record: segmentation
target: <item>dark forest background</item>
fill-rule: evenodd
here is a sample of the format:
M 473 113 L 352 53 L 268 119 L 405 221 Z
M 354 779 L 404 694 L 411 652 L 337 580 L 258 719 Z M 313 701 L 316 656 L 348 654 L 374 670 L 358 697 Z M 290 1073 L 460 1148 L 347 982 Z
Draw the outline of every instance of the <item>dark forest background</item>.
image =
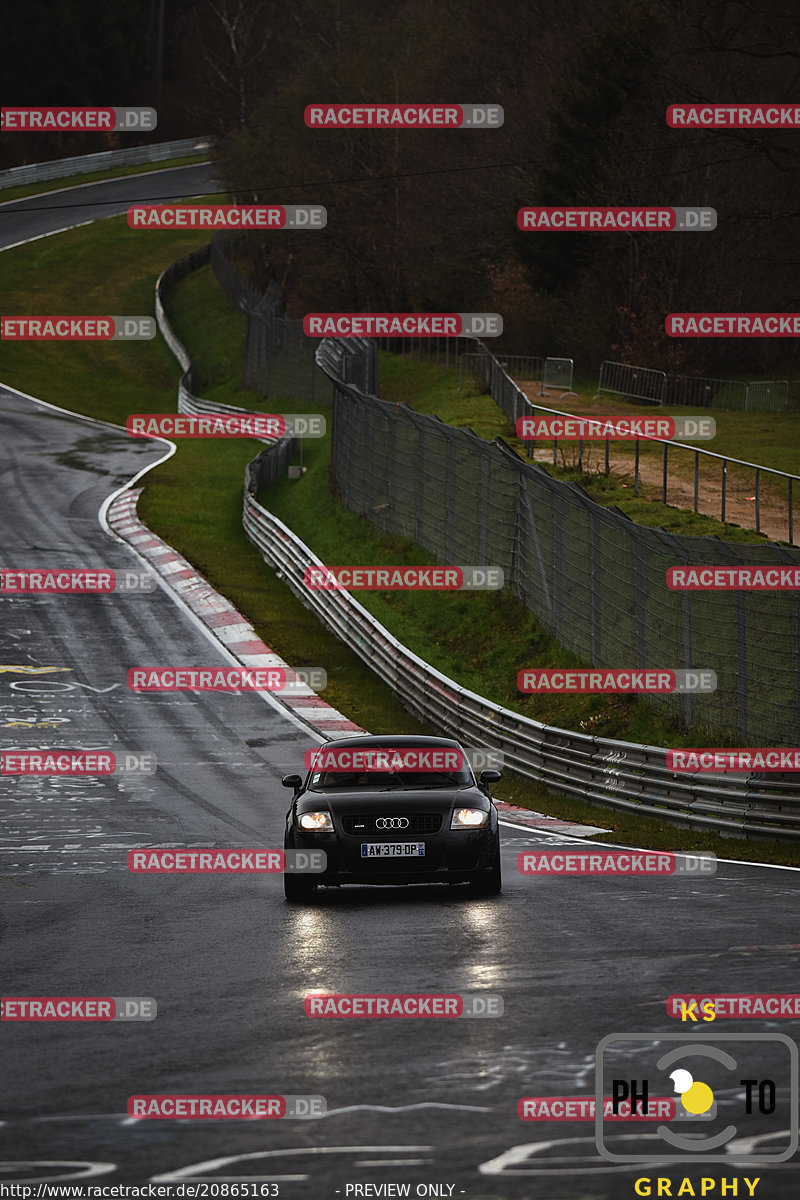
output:
M 156 141 L 209 133 L 235 199 L 326 205 L 329 226 L 321 233 L 263 235 L 252 249 L 253 269 L 262 284 L 272 275 L 285 286 L 290 314 L 314 310 L 388 310 L 499 311 L 506 321 L 505 347 L 520 353 L 569 355 L 590 371 L 606 356 L 670 371 L 723 376 L 746 370 L 767 377 L 800 371 L 797 340 L 671 340 L 663 332 L 668 311 L 800 311 L 800 131 L 671 131 L 664 120 L 668 103 L 704 101 L 800 102 L 800 4 L 795 0 L 495 0 L 361 0 L 131 0 L 120 8 L 102 0 L 35 0 L 6 8 L 3 19 L 4 105 L 156 105 L 160 113 Z M 711 205 L 719 213 L 716 232 L 692 234 L 522 234 L 516 228 L 516 210 L 524 204 Z M 500 102 L 506 122 L 498 131 L 310 131 L 302 112 L 313 101 L 389 101 Z M 8 134 L 0 146 L 0 167 L 129 144 L 123 135 Z

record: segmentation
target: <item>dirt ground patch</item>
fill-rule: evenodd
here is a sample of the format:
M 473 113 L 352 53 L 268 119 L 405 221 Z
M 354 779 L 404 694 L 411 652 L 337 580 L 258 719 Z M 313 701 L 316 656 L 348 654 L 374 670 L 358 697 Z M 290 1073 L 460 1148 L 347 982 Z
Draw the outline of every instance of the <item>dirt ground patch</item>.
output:
M 753 471 L 727 466 L 725 521 L 745 529 L 756 529 L 755 481 Z M 589 416 L 619 415 L 624 406 L 609 400 L 586 401 L 571 393 L 560 400 L 558 392 L 552 391 L 539 395 L 539 382 L 516 379 L 517 384 L 533 402 L 571 413 Z M 668 461 L 667 505 L 694 511 L 694 455 L 686 451 L 672 450 Z M 775 540 L 788 541 L 788 515 L 787 500 L 770 481 L 768 475 L 761 474 L 759 521 L 760 532 Z M 699 471 L 698 512 L 721 520 L 722 484 L 722 467 L 718 460 L 701 457 Z M 633 443 L 611 443 L 609 460 L 611 469 L 633 492 L 635 471 Z M 640 482 L 661 492 L 663 472 L 661 455 L 641 452 L 639 467 Z M 604 444 L 584 442 L 583 470 L 603 470 L 605 461 Z M 536 448 L 535 461 L 552 462 L 552 441 Z M 800 524 L 797 503 L 800 499 L 800 488 L 796 487 L 793 498 L 795 539 L 800 538 Z M 561 442 L 558 450 L 564 449 L 568 466 L 573 460 L 573 449 L 577 466 L 577 443 Z

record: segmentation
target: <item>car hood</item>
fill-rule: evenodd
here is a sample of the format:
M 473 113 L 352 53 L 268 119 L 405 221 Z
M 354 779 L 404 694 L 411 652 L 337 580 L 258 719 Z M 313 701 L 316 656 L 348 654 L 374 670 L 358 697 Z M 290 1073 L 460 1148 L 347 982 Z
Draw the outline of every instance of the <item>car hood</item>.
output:
M 322 807 L 341 814 L 346 811 L 351 813 L 385 811 L 388 816 L 394 811 L 406 811 L 410 809 L 435 813 L 449 813 L 454 806 L 488 809 L 491 804 L 485 793 L 476 787 L 465 788 L 393 789 L 385 791 L 365 789 L 358 789 L 350 791 L 307 792 L 298 798 L 298 811 L 309 811 Z

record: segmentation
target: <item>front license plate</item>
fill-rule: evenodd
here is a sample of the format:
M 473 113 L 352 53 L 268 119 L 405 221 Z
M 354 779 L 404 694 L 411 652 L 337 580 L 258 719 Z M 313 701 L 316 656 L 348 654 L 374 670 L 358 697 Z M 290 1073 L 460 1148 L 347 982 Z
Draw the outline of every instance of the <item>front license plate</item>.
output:
M 425 856 L 425 843 L 397 842 L 395 843 L 361 843 L 361 857 L 394 857 Z

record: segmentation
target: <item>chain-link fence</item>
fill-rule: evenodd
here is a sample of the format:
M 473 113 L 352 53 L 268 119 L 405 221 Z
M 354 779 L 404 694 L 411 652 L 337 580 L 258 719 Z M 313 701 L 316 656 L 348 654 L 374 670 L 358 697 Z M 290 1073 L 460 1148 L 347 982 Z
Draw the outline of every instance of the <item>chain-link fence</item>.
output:
M 796 744 L 800 734 L 800 596 L 794 592 L 679 592 L 666 587 L 667 567 L 685 564 L 800 565 L 800 551 L 772 544 L 729 544 L 715 537 L 680 537 L 636 524 L 618 510 L 597 505 L 580 487 L 553 479 L 540 465 L 522 460 L 499 438 L 488 444 L 468 430 L 451 428 L 437 419 L 382 400 L 345 381 L 337 372 L 339 342 L 324 342 L 319 362 L 334 380 L 332 467 L 337 489 L 345 503 L 385 533 L 410 538 L 444 563 L 477 563 L 501 566 L 509 588 L 560 643 L 596 667 L 713 668 L 719 680 L 716 693 L 654 696 L 650 700 L 688 722 L 698 722 L 736 738 L 772 745 Z M 513 405 L 511 380 L 506 399 Z M 519 667 L 526 666 L 521 645 Z
M 241 238 L 212 234 L 211 264 L 214 275 L 228 297 L 246 316 L 247 324 L 242 372 L 245 385 L 262 396 L 272 399 L 285 398 L 300 401 L 312 407 L 331 404 L 331 386 L 317 366 L 314 357 L 320 340 L 304 335 L 302 319 L 285 318 L 282 289 L 272 280 L 263 294 L 239 274 L 233 259 L 242 242 Z

